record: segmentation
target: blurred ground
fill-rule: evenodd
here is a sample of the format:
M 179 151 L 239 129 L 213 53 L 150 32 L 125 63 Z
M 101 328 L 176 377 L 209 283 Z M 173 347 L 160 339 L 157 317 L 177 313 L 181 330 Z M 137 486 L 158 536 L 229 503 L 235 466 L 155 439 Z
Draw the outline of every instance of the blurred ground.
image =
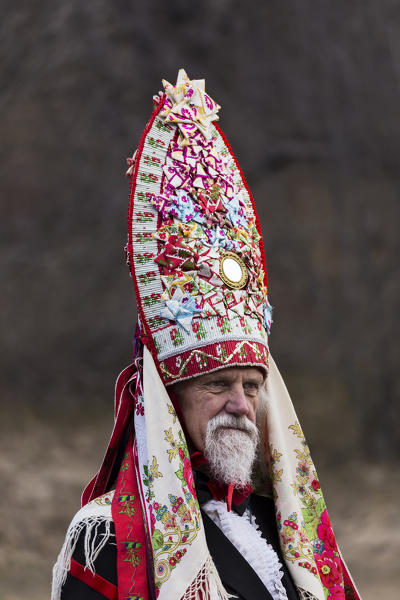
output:
M 112 416 L 110 411 L 102 409 L 91 417 L 91 421 L 77 421 L 74 415 L 45 418 L 24 410 L 17 415 L 2 414 L 0 433 L 0 479 L 2 483 L 2 525 L 0 537 L 0 600 L 46 600 L 49 596 L 52 565 L 62 544 L 67 525 L 78 508 L 82 487 L 93 475 L 100 462 L 110 430 Z M 319 474 L 338 540 L 348 565 L 364 600 L 375 600 L 379 597 L 389 600 L 398 599 L 398 560 L 400 545 L 398 533 L 400 521 L 397 499 L 400 488 L 400 476 L 398 470 L 386 465 L 353 462 L 336 467 L 333 460 L 320 465 Z

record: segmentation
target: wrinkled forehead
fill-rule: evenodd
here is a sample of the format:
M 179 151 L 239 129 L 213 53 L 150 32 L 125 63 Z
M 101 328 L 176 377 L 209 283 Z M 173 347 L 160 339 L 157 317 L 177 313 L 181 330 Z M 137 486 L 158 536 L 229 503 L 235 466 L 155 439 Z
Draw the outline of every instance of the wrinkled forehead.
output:
M 265 382 L 268 375 L 267 368 L 263 369 L 260 365 L 252 366 L 246 366 L 240 365 L 238 366 L 233 366 L 225 367 L 200 375 L 191 378 L 177 383 L 172 386 L 174 391 L 185 390 L 196 387 L 222 379 L 228 382 L 233 382 L 236 380 L 244 381 L 251 380 L 257 381 L 261 384 Z

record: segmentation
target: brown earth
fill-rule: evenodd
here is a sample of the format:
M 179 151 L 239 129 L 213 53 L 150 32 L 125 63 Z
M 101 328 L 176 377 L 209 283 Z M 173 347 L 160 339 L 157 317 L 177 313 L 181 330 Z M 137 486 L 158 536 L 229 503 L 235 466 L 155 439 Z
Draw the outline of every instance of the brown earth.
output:
M 92 476 L 98 465 L 108 438 L 111 415 L 95 414 L 91 423 L 71 417 L 58 420 L 40 418 L 25 410 L 17 418 L 9 413 L 2 415 L 0 450 L 0 475 L 2 483 L 2 528 L 0 536 L 0 600 L 46 600 L 50 594 L 51 569 L 62 543 L 66 528 L 74 512 L 78 509 L 82 486 Z M 335 469 L 327 463 L 319 472 L 338 540 L 349 567 L 364 600 L 375 600 L 378 596 L 390 600 L 398 599 L 398 561 L 400 542 L 398 534 L 400 519 L 396 497 L 400 487 L 399 471 L 387 465 L 352 463 Z

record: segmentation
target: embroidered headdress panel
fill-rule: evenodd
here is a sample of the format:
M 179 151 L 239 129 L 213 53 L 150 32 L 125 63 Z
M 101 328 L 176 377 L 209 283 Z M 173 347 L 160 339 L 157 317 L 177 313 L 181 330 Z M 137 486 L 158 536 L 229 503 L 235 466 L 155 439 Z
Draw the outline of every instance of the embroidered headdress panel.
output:
M 204 80 L 191 80 L 181 68 L 175 87 L 163 80 L 165 92 L 154 98 L 155 107 L 133 158 L 129 159 L 131 182 L 128 220 L 129 234 L 127 249 L 130 268 L 136 291 L 144 342 L 152 353 L 166 385 L 227 366 L 239 365 L 268 367 L 268 337 L 271 320 L 271 308 L 268 301 L 265 259 L 255 206 L 241 170 L 225 137 L 215 123 L 220 108 L 205 92 Z

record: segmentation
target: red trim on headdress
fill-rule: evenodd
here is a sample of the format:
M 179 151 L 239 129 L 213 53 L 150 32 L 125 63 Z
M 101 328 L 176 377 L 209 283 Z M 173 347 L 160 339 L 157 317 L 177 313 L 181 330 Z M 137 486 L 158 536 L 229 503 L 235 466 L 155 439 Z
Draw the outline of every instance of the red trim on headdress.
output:
M 193 349 L 184 350 L 180 352 L 181 364 L 177 367 L 175 354 L 160 361 L 160 369 L 162 373 L 161 377 L 165 385 L 168 386 L 178 381 L 182 381 L 200 375 L 228 367 L 237 366 L 252 366 L 261 368 L 266 371 L 268 363 L 268 358 L 269 354 L 267 346 L 257 341 L 230 339 L 229 338 L 221 342 L 216 341 Z M 221 345 L 223 346 L 227 357 L 231 357 L 227 360 L 223 361 L 219 354 Z M 202 361 L 197 361 L 200 356 Z

